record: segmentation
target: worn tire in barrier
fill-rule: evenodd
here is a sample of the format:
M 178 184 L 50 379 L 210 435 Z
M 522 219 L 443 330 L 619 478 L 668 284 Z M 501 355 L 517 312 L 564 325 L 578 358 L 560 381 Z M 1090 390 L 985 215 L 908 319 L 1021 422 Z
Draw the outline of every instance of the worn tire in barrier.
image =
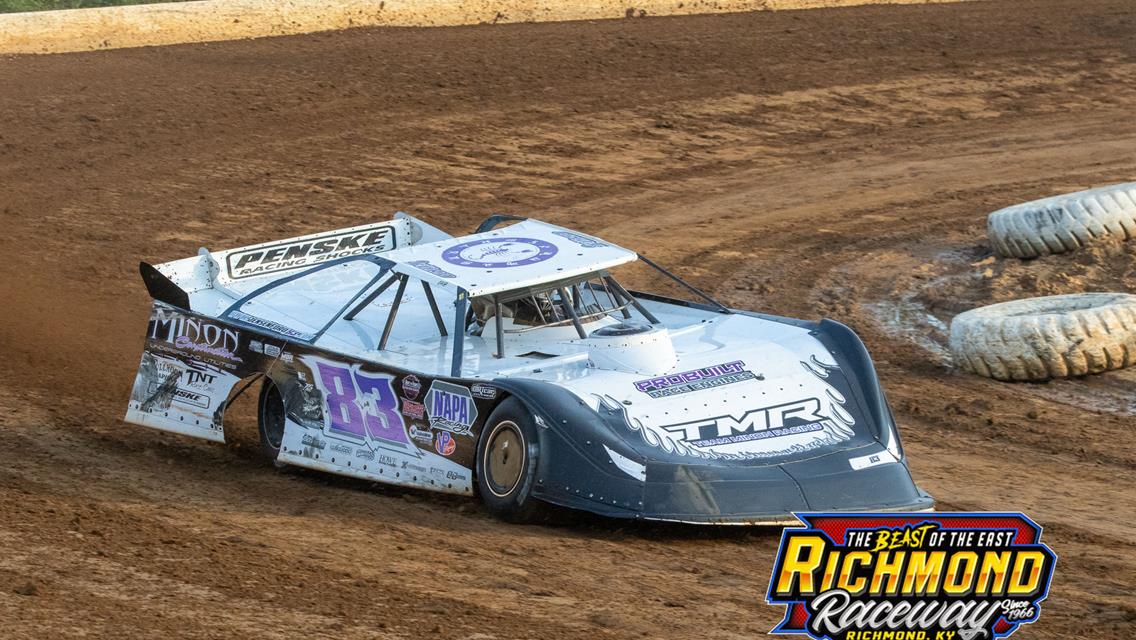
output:
M 957 367 L 975 374 L 1005 381 L 1034 381 L 1091 374 L 1136 365 L 1136 295 L 1117 293 L 1085 293 L 1024 299 L 987 306 L 961 313 L 952 320 L 950 328 L 950 346 Z
M 1005 208 L 988 215 L 988 236 L 996 252 L 1003 257 L 1028 258 L 1071 251 L 1104 236 L 1126 239 L 1136 238 L 1136 182 L 1098 188 L 1034 201 Z

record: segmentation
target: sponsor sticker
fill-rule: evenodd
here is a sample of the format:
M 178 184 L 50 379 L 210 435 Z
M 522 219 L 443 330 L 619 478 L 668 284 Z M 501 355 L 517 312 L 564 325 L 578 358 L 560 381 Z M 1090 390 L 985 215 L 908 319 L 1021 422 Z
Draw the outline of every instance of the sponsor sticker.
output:
M 756 378 L 755 374 L 747 370 L 743 361 L 736 361 L 635 382 L 636 390 L 645 393 L 653 398 L 663 398 L 695 391 L 714 388 Z
M 609 246 L 608 244 L 597 239 L 573 232 L 569 231 L 552 231 L 553 234 L 564 238 L 574 243 L 586 248 L 599 248 Z
M 425 405 L 421 403 L 403 398 L 401 402 L 402 406 L 402 414 L 413 419 L 420 420 L 425 419 Z
M 415 375 L 411 374 L 404 377 L 401 384 L 404 393 L 406 397 L 412 400 L 417 399 L 421 390 L 421 384 L 419 380 Z
M 197 318 L 173 312 L 157 307 L 150 323 L 149 338 L 157 340 L 161 340 L 172 344 L 176 350 L 186 354 L 217 358 L 233 362 L 243 362 L 236 354 L 240 344 L 240 334 L 238 330 Z
M 326 442 L 318 437 L 310 435 L 304 435 L 301 440 L 301 441 L 304 446 L 322 450 L 326 447 Z
M 1047 598 L 1057 556 L 1040 539 L 1042 528 L 1022 513 L 824 513 L 798 515 L 804 526 L 784 529 L 766 599 L 767 603 L 785 607 L 785 617 L 771 634 L 804 634 L 817 640 L 994 640 L 1012 635 L 1022 625 L 1039 619 L 1041 602 Z
M 447 457 L 453 454 L 456 448 L 456 443 L 453 437 L 448 431 L 440 431 L 434 445 L 436 451 L 440 454 Z
M 284 336 L 304 341 L 310 341 L 315 337 L 314 333 L 301 331 L 283 324 L 248 314 L 241 311 L 237 310 L 230 312 L 229 318 Z M 264 355 L 279 356 L 280 348 L 274 345 L 264 344 Z M 269 352 L 274 349 L 274 353 Z
M 147 392 L 151 397 L 161 392 L 169 385 L 176 384 L 172 389 L 172 401 L 202 409 L 209 409 L 212 403 L 212 397 L 216 392 L 215 383 L 220 372 L 200 363 L 190 362 L 174 364 L 173 362 L 163 360 L 156 363 L 160 379 L 151 380 L 147 386 Z
M 478 415 L 477 409 L 469 389 L 463 386 L 443 381 L 435 380 L 424 397 L 430 427 L 460 435 L 471 436 L 470 430 Z
M 327 261 L 351 256 L 383 252 L 395 248 L 395 233 L 393 227 L 386 225 L 378 225 L 359 229 L 332 233 L 300 240 L 286 241 L 230 252 L 225 258 L 228 277 L 235 280 L 297 269 Z
M 436 276 L 444 279 L 457 278 L 456 274 L 451 273 L 435 265 L 427 260 L 414 260 L 407 263 L 409 265 Z
M 417 442 L 430 445 L 434 442 L 434 432 L 427 428 L 422 428 L 414 424 L 411 424 L 408 430 L 411 439 Z
M 514 237 L 489 238 L 459 243 L 444 250 L 441 257 L 444 261 L 461 267 L 494 268 L 526 266 L 546 261 L 558 253 L 557 246 L 541 239 Z
M 477 398 L 491 400 L 497 398 L 497 389 L 491 386 L 477 383 L 479 384 L 473 384 L 470 388 L 472 395 Z

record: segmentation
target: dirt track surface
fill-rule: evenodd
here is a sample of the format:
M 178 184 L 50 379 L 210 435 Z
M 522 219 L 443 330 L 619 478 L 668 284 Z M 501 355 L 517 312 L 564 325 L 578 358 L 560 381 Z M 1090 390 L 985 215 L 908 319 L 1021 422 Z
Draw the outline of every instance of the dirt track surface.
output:
M 1136 376 L 1125 372 L 1047 385 L 1007 385 L 951 372 L 939 323 L 967 307 L 1021 294 L 1132 287 L 1136 253 L 1121 246 L 1027 263 L 989 261 L 984 213 L 1018 201 L 1135 178 L 1136 165 L 1136 9 L 1129 0 L 995 1 L 982 3 L 427 30 L 370 30 L 259 41 L 32 58 L 0 58 L 0 284 L 6 308 L 0 331 L 0 633 L 6 637 L 403 637 L 488 638 L 760 637 L 775 624 L 779 611 L 762 604 L 778 532 L 637 526 L 585 517 L 543 526 L 507 526 L 491 520 L 475 502 L 303 474 L 280 474 L 257 461 L 250 406 L 230 420 L 234 443 L 220 447 L 121 423 L 150 302 L 135 272 L 138 259 L 155 261 L 369 221 L 403 208 L 456 233 L 496 210 L 535 215 L 641 249 L 734 305 L 805 317 L 831 316 L 854 325 L 869 345 L 895 408 L 916 479 L 948 510 L 1026 510 L 1061 558 L 1040 622 L 1019 632 L 1022 638 L 1130 638 L 1136 625 L 1132 594 L 1136 563 L 1131 517 L 1136 511 Z

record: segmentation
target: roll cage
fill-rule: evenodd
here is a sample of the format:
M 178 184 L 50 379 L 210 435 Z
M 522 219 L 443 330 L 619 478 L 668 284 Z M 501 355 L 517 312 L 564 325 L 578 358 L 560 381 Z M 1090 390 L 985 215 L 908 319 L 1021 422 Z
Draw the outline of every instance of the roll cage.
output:
M 422 289 L 439 335 L 444 338 L 450 336 L 432 286 L 427 281 L 396 270 L 397 263 L 378 255 L 366 254 L 333 260 L 268 283 L 243 296 L 224 310 L 218 317 L 234 325 L 277 335 L 291 341 L 312 345 L 340 320 L 351 321 L 393 286 L 396 290 L 375 349 L 381 351 L 386 349 L 411 279 Z M 486 303 L 498 320 L 504 318 L 507 305 L 527 305 L 537 320 L 519 323 L 525 326 L 506 329 L 502 321 L 495 322 L 496 358 L 504 358 L 505 333 L 521 333 L 544 328 L 572 325 L 581 340 L 589 337 L 583 325 L 603 316 L 619 314 L 621 321 L 632 320 L 632 308 L 652 325 L 659 325 L 659 321 L 633 293 L 625 288 L 606 269 L 578 277 L 550 281 L 537 285 L 471 298 L 465 289 L 457 287 L 454 296 L 454 330 L 450 376 L 460 378 L 464 340 L 475 320 L 472 306 L 475 301 Z M 242 310 L 246 305 L 283 286 L 327 269 L 362 260 L 378 266 L 378 271 L 360 287 L 314 332 L 299 331 L 276 322 L 263 321 Z M 674 281 L 705 301 L 709 309 L 722 313 L 733 313 L 730 309 L 640 254 L 640 260 L 667 278 Z M 653 300 L 660 296 L 648 295 Z

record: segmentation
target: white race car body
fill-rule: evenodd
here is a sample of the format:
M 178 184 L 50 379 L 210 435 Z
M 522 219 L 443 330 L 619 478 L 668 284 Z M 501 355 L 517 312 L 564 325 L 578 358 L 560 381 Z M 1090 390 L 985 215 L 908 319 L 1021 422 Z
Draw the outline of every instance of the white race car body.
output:
M 798 321 L 726 309 L 691 287 L 704 304 L 626 291 L 609 272 L 642 257 L 597 238 L 533 220 L 457 239 L 402 213 L 393 221 L 213 253 L 142 269 L 155 303 L 145 352 L 126 418 L 130 422 L 217 441 L 223 440 L 223 410 L 248 381 L 265 377 L 283 391 L 286 414 L 278 461 L 350 476 L 456 493 L 474 492 L 477 443 L 490 414 L 507 396 L 519 399 L 540 424 L 541 456 L 536 498 L 612 516 L 720 523 L 780 522 L 803 510 L 905 510 L 930 508 L 931 500 L 911 482 L 893 421 L 861 342 L 841 324 Z

